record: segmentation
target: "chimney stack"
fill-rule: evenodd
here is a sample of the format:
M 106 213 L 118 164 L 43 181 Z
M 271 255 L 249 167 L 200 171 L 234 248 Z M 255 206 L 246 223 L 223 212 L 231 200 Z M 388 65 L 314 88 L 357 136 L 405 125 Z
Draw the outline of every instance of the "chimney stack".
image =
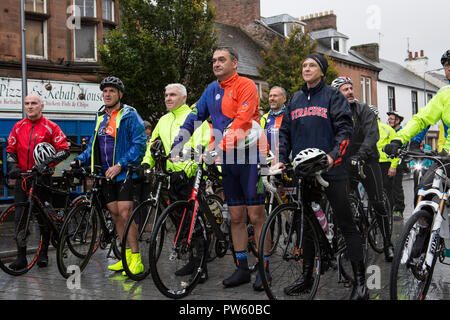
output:
M 260 0 L 208 0 L 208 4 L 215 8 L 216 16 L 216 21 L 219 22 L 231 25 L 240 26 L 246 26 L 252 23 L 256 20 L 261 19 L 260 4 Z
M 337 30 L 337 18 L 332 9 L 330 12 L 326 11 L 322 13 L 316 13 L 307 15 L 304 17 L 302 17 L 302 21 L 306 23 L 305 32 L 307 33 L 312 31 L 328 29 L 332 29 Z
M 351 49 L 374 61 L 379 62 L 379 44 L 377 43 L 371 43 L 369 44 L 365 44 L 356 46 L 352 46 Z

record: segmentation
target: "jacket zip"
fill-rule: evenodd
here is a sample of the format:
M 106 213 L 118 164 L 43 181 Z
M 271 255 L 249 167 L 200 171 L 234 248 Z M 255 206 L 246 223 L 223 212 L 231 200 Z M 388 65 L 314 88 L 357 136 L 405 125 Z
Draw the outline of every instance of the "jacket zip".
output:
M 28 150 L 27 162 L 27 166 L 26 170 L 30 169 L 29 168 L 30 153 L 31 147 L 31 142 L 34 129 L 35 123 L 33 123 L 31 132 L 30 133 L 29 143 Z

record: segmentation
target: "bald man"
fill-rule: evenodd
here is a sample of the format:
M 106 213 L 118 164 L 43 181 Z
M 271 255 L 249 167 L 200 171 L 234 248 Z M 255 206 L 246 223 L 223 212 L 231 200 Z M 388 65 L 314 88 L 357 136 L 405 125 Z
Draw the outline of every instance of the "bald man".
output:
M 15 190 L 15 203 L 26 202 L 28 198 L 27 193 L 31 185 L 30 183 L 22 184 L 21 174 L 35 167 L 41 173 L 40 182 L 46 185 L 50 185 L 51 181 L 51 176 L 54 170 L 49 169 L 65 159 L 70 155 L 66 136 L 57 124 L 45 118 L 42 113 L 44 106 L 39 96 L 35 94 L 30 94 L 24 99 L 26 118 L 17 122 L 10 133 L 6 150 L 7 154 L 7 167 L 9 178 L 16 179 Z M 50 238 L 50 232 L 43 223 L 39 223 L 41 227 L 40 229 L 43 241 L 37 262 L 39 267 L 46 267 L 48 263 L 47 251 Z M 26 247 L 17 243 L 17 259 L 7 267 L 17 271 L 29 267 L 27 265 L 33 261 L 27 261 L 26 252 Z M 24 228 L 23 222 L 27 213 L 17 210 L 15 213 L 16 239 L 17 234 Z M 37 197 L 42 203 L 51 201 L 49 193 L 43 190 L 36 188 Z M 34 153 L 36 147 L 37 157 L 39 163 L 35 163 Z M 48 152 L 53 146 L 54 152 Z

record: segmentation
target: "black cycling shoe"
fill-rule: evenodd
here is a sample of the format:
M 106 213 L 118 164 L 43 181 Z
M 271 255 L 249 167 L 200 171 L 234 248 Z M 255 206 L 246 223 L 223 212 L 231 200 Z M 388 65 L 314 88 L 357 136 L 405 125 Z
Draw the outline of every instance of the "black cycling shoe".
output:
M 253 285 L 253 289 L 256 291 L 264 291 L 264 286 L 262 282 L 262 279 L 259 271 L 256 276 L 256 279 Z M 267 281 L 269 286 L 271 285 L 272 278 L 269 269 L 268 262 L 266 262 L 265 272 Z
M 18 248 L 18 254 L 16 260 L 7 267 L 12 270 L 20 270 L 26 268 L 28 265 L 26 257 L 26 247 L 22 247 L 24 248 Z
M 175 275 L 178 276 L 184 276 L 189 275 L 193 273 L 196 267 L 196 262 L 193 260 L 195 259 L 189 259 L 188 263 L 184 266 L 175 272 Z
M 240 268 L 238 267 L 230 277 L 226 279 L 222 282 L 224 286 L 228 288 L 231 287 L 235 287 L 243 284 L 248 283 L 251 281 L 251 273 L 249 268 Z
M 41 252 L 38 257 L 37 261 L 37 265 L 41 268 L 49 266 L 48 265 L 48 257 L 47 252 Z
M 313 280 L 312 276 L 310 276 L 302 274 L 299 278 L 290 285 L 284 288 L 284 290 L 283 290 L 286 295 L 293 296 L 302 294 L 307 293 L 312 289 L 313 284 Z

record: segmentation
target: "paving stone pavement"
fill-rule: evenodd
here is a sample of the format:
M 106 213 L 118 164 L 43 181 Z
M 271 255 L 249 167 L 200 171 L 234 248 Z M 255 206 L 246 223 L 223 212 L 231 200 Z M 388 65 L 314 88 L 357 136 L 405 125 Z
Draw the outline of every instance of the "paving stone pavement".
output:
M 106 251 L 98 250 L 81 276 L 80 288 L 70 289 L 67 280 L 60 275 L 57 268 L 55 258 L 55 250 L 49 253 L 50 263 L 47 268 L 40 268 L 36 266 L 26 274 L 18 277 L 11 276 L 0 270 L 0 300 L 157 300 L 170 300 L 158 292 L 150 276 L 142 281 L 135 282 L 117 273 L 107 270 L 106 266 L 116 261 L 106 257 Z M 191 294 L 183 300 L 226 300 L 231 301 L 248 300 L 267 301 L 266 293 L 253 291 L 252 284 L 255 278 L 253 273 L 251 283 L 235 288 L 223 289 L 222 280 L 231 274 L 234 268 L 232 256 L 228 254 L 223 258 L 216 258 L 212 263 L 208 264 L 209 278 L 206 283 L 198 285 Z M 341 284 L 337 284 L 335 271 L 329 271 L 322 277 L 316 300 L 347 300 L 352 290 Z M 381 272 L 381 288 L 370 291 L 371 299 L 380 300 L 389 300 L 389 280 L 390 264 L 385 262 L 383 254 L 379 255 L 371 251 L 368 266 L 377 266 Z M 434 281 L 430 290 L 433 299 L 450 299 L 449 277 L 448 266 L 439 265 L 434 276 Z M 403 222 L 395 222 L 393 240 L 394 242 L 401 229 Z M 405 193 L 407 201 L 411 202 L 407 194 L 412 193 L 411 183 L 405 181 Z M 411 212 L 411 206 L 404 211 Z

